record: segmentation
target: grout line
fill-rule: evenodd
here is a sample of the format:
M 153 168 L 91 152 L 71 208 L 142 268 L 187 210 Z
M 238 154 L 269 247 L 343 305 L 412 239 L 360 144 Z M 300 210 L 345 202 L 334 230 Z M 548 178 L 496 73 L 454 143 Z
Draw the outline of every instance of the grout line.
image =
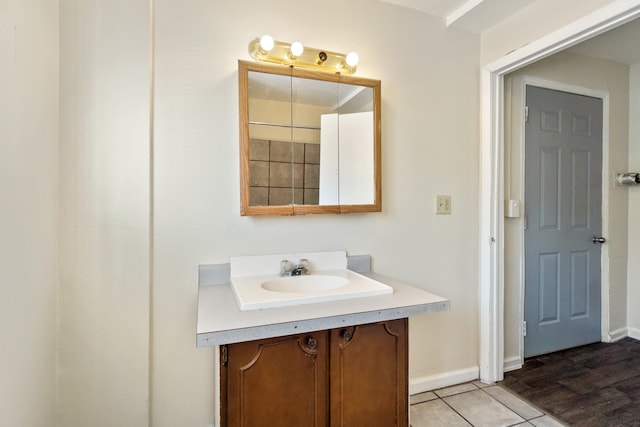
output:
M 553 419 L 559 422 L 555 417 L 549 414 L 544 410 L 532 402 L 507 388 L 496 384 L 496 386 L 500 387 L 500 388 L 509 393 L 521 401 L 524 402 L 535 409 L 541 412 L 543 415 L 531 418 L 527 421 L 543 417 L 544 416 L 548 416 Z
M 437 394 L 434 391 L 434 393 L 438 398 L 440 400 L 469 424 L 469 425 L 474 426 L 468 419 L 461 414 L 447 402 L 444 399 L 444 397 L 441 397 Z M 450 397 L 460 395 L 467 393 L 473 392 L 479 389 L 476 385 L 472 383 L 467 383 L 472 385 L 477 388 L 474 390 L 470 390 L 461 392 L 446 396 L 445 397 Z
M 468 419 L 461 414 L 454 408 L 450 405 L 442 398 L 440 398 L 441 401 L 457 414 L 463 419 L 471 426 L 474 426 Z M 457 393 L 460 394 L 464 394 L 462 393 Z M 453 394 L 452 396 L 454 396 Z M 448 395 L 447 397 L 449 397 Z
M 473 390 L 469 390 L 441 397 L 433 390 L 415 394 L 418 395 L 430 392 L 434 394 L 436 398 L 429 400 L 410 404 L 410 406 L 418 405 L 439 400 L 449 407 L 452 411 L 458 415 L 470 425 L 475 426 L 470 421 L 448 403 L 444 398 L 456 396 L 480 390 L 491 399 L 503 406 L 523 420 L 508 426 L 511 427 L 524 423 L 529 423 L 530 421 L 542 418 L 547 417 L 565 426 L 565 424 L 526 399 L 497 384 L 492 386 L 483 387 L 479 387 L 475 384 L 469 382 L 477 389 Z M 485 388 L 494 387 L 499 387 L 513 396 L 513 397 L 539 411 L 542 414 L 531 418 L 526 418 L 518 413 L 507 405 L 486 392 Z M 446 387 L 438 390 L 446 389 Z
M 526 422 L 530 420 L 527 419 L 523 416 L 519 414 L 514 410 L 508 406 L 507 405 L 491 395 L 492 394 L 487 393 L 484 389 L 479 389 L 482 391 L 487 395 L 497 402 L 522 419 Z M 517 398 L 521 401 L 525 402 L 524 401 L 518 397 Z M 544 414 L 544 412 L 540 410 L 543 414 Z M 513 424 L 516 425 L 518 424 Z
M 466 393 L 475 391 L 481 388 L 471 382 L 467 383 L 458 384 L 460 385 L 469 384 L 477 388 L 473 390 L 460 391 L 462 392 L 455 393 L 445 396 L 441 396 L 436 393 L 437 389 L 435 392 L 434 390 L 433 392 L 437 397 L 442 399 L 442 398 L 454 396 Z M 455 387 L 455 384 L 454 386 L 446 387 L 439 389 L 438 390 L 444 390 L 448 388 Z
M 473 426 L 475 425 L 459 412 L 444 399 L 448 397 L 458 396 L 462 394 L 474 392 L 480 390 L 492 400 L 498 403 L 523 420 L 509 426 L 516 426 L 520 424 L 546 416 L 547 414 L 539 408 L 532 406 L 543 414 L 532 418 L 526 418 L 519 414 L 508 406 L 497 399 L 485 391 L 485 388 L 488 388 L 492 386 L 484 387 L 478 387 L 476 384 L 468 383 L 474 386 L 476 390 L 468 390 L 453 394 L 441 397 L 434 391 L 430 391 L 436 396 L 436 399 L 429 400 L 422 402 L 417 402 L 410 406 L 431 402 L 435 400 L 440 400 L 470 425 Z M 525 403 L 529 404 L 529 402 L 519 397 L 514 395 L 519 400 Z

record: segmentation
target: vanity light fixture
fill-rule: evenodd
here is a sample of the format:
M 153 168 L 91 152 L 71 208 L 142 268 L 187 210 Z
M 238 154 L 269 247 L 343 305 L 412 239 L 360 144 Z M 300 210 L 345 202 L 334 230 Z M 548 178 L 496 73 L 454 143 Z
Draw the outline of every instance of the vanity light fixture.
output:
M 271 36 L 265 35 L 250 42 L 249 47 L 249 53 L 254 60 L 315 69 L 334 73 L 347 74 L 351 74 L 355 73 L 359 59 L 358 55 L 354 52 L 347 55 L 329 51 L 306 47 L 300 42 L 287 43 L 274 40 Z

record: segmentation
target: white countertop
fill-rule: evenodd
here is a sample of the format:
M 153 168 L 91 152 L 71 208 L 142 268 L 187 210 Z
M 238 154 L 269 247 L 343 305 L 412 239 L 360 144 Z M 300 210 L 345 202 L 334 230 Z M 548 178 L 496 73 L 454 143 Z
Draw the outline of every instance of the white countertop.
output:
M 390 278 L 373 273 L 360 273 L 394 288 L 393 294 L 269 309 L 241 311 L 238 306 L 229 283 L 223 284 L 201 285 L 199 291 L 197 331 L 197 347 L 221 345 L 334 328 L 402 318 L 433 312 L 449 310 L 449 300 Z

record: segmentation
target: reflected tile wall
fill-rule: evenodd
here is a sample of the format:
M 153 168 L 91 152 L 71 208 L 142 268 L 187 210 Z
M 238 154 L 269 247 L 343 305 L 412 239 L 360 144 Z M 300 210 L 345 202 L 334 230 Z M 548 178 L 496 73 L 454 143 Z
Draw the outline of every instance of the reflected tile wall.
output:
M 250 176 L 250 204 L 254 206 L 301 204 L 319 204 L 319 172 L 320 150 L 319 144 L 261 140 L 252 138 L 249 142 Z

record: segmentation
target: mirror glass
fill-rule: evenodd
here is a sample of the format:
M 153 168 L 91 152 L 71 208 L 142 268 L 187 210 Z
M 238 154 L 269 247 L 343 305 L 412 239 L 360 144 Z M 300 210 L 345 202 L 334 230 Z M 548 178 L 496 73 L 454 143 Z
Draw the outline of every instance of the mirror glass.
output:
M 248 215 L 366 212 L 380 210 L 380 148 L 379 113 L 380 81 L 298 69 L 239 61 L 241 148 L 241 214 Z

